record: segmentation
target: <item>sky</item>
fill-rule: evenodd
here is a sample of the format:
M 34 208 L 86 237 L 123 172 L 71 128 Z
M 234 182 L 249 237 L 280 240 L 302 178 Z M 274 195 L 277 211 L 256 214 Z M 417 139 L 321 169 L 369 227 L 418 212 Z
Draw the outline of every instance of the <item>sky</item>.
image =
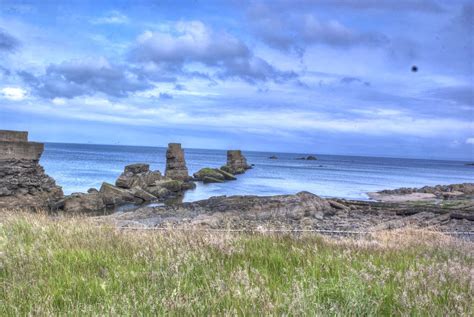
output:
M 474 160 L 474 1 L 396 0 L 342 0 L 204 1 L 200 0 L 178 1 L 0 1 L 0 129 L 29 130 L 31 139 L 44 142 L 57 142 L 165 146 L 170 142 L 181 142 L 185 148 L 239 149 L 281 152 Z

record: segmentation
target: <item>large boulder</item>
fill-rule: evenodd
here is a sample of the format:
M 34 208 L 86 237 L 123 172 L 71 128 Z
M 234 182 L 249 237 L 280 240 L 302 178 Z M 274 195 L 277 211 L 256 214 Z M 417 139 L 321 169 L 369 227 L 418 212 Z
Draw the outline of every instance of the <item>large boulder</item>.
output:
M 167 178 L 163 178 L 162 180 L 155 182 L 155 184 L 147 188 L 146 191 L 157 197 L 158 201 L 168 201 L 175 198 L 183 196 L 183 192 L 190 189 L 194 189 L 197 185 L 193 182 L 189 181 L 185 181 L 175 180 Z
M 137 199 L 141 200 L 142 201 L 152 201 L 157 200 L 157 197 L 154 195 L 148 192 L 139 187 L 135 187 L 131 189 L 131 191 L 132 195 Z
M 130 190 L 125 189 L 117 187 L 111 184 L 104 182 L 100 188 L 99 193 L 106 206 L 116 206 L 121 204 L 130 203 L 135 203 L 136 201 L 135 197 Z
M 165 188 L 158 185 L 159 186 L 152 186 L 148 188 L 147 189 L 148 192 L 156 197 L 160 200 L 163 200 L 167 198 L 173 194 L 171 191 Z
M 167 179 L 165 179 L 158 182 L 155 182 L 155 185 L 159 187 L 164 188 L 171 192 L 178 192 L 182 190 L 182 186 L 184 182 L 179 180 Z
M 172 179 L 177 180 L 188 180 L 190 179 L 186 165 L 184 154 L 184 152 L 181 147 L 181 144 L 177 143 L 170 143 L 167 150 L 166 155 L 166 167 L 165 176 Z
M 128 173 L 137 174 L 144 173 L 149 171 L 149 164 L 141 163 L 135 163 L 137 164 L 132 164 L 125 166 L 124 171 L 124 173 Z
M 147 187 L 151 186 L 157 181 L 161 180 L 162 178 L 160 171 L 149 171 L 149 164 L 132 164 L 125 167 L 124 171 L 118 178 L 115 183 L 116 186 L 121 188 L 130 189 L 134 187 L 140 187 L 144 189 Z
M 74 193 L 64 199 L 64 211 L 74 213 L 86 213 L 104 211 L 106 210 L 106 206 L 103 201 L 98 191 L 90 191 L 87 193 Z

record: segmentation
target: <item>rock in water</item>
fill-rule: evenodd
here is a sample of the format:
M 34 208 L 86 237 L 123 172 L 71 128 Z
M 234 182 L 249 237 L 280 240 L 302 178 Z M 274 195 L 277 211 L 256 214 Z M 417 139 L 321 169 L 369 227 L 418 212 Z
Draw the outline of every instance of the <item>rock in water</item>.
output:
M 135 174 L 144 173 L 149 171 L 149 164 L 141 163 L 135 163 L 137 164 L 132 164 L 125 166 L 124 171 L 124 173 L 130 173 Z
M 175 180 L 188 180 L 190 179 L 186 165 L 184 154 L 184 152 L 181 147 L 181 144 L 177 143 L 169 143 L 168 148 L 166 154 L 166 167 L 165 176 Z
M 40 209 L 48 209 L 64 197 L 61 187 L 57 186 L 54 179 L 45 174 L 43 167 L 38 163 L 44 149 L 44 144 L 28 141 L 28 132 L 0 130 L 0 208 L 17 208 Z
M 191 182 L 163 177 L 159 171 L 150 171 L 148 164 L 140 163 L 125 166 L 124 171 L 117 179 L 114 185 L 104 182 L 99 191 L 94 189 L 90 189 L 87 194 L 76 193 L 68 196 L 59 203 L 54 206 L 57 210 L 62 208 L 67 212 L 101 212 L 106 210 L 110 211 L 121 205 L 128 204 L 141 204 L 145 202 L 158 201 L 164 201 L 172 199 L 178 199 L 183 196 L 183 191 L 195 188 L 195 184 Z
M 301 157 L 295 159 L 299 160 L 317 160 L 317 157 L 313 156 L 314 155 L 310 155 L 306 157 Z
M 139 163 L 125 166 L 124 172 L 120 175 L 115 184 L 116 186 L 121 188 L 130 189 L 134 187 L 140 187 L 144 189 L 152 185 L 157 181 L 161 180 L 162 178 L 160 171 L 150 171 L 148 164 Z
M 215 182 L 221 182 L 225 180 L 236 180 L 236 177 L 232 174 L 224 170 L 215 168 L 203 168 L 197 172 L 193 174 L 195 180 L 202 181 L 206 183 Z
M 246 170 L 252 168 L 247 163 L 246 159 L 243 155 L 240 150 L 228 150 L 227 153 L 227 164 L 228 169 L 224 171 L 234 174 L 241 174 L 245 172 Z
M 216 171 L 223 175 L 225 180 L 235 180 L 237 179 L 233 174 L 221 169 L 216 169 Z
M 182 186 L 184 182 L 182 181 L 170 179 L 165 179 L 157 183 L 156 181 L 156 186 L 164 188 L 171 192 L 179 192 L 182 190 Z
M 219 169 L 207 168 L 202 168 L 202 169 L 195 173 L 193 175 L 196 180 L 203 181 L 205 177 L 216 179 L 220 181 L 222 181 L 225 179 L 224 174 L 221 173 L 217 170 Z

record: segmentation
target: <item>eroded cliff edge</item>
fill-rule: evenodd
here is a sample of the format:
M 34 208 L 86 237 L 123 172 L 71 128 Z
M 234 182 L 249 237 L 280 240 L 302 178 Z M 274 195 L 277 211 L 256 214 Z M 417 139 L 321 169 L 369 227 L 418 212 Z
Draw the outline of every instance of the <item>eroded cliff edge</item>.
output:
M 0 130 L 0 208 L 14 209 L 18 208 L 41 209 L 47 209 L 63 197 L 63 192 L 61 187 L 57 186 L 55 180 L 46 174 L 39 161 L 44 149 L 44 143 L 28 142 L 28 132 L 20 131 L 16 131 Z

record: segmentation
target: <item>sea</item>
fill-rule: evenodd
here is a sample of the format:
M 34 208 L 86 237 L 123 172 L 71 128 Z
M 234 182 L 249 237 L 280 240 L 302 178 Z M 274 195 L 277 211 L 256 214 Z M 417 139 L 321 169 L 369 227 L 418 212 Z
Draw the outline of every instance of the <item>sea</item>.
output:
M 207 184 L 197 183 L 196 189 L 187 191 L 183 201 L 194 201 L 222 195 L 263 195 L 294 194 L 304 190 L 325 197 L 334 197 L 361 200 L 369 200 L 367 193 L 387 189 L 393 189 L 401 187 L 419 187 L 431 185 L 474 182 L 474 166 L 467 166 L 468 162 L 458 161 L 373 157 L 330 155 L 324 155 L 316 153 L 286 153 L 243 151 L 249 163 L 255 165 L 244 174 L 238 175 L 236 181 Z M 85 192 L 90 188 L 100 188 L 102 182 L 114 183 L 116 178 L 122 173 L 124 166 L 134 163 L 148 163 L 153 170 L 159 170 L 164 174 L 166 148 L 156 147 L 78 144 L 46 143 L 44 152 L 40 162 L 44 166 L 46 173 L 54 178 L 67 195 L 76 192 Z M 226 163 L 226 150 L 185 149 L 185 156 L 188 169 L 191 174 L 205 167 L 220 167 Z M 314 155 L 319 159 L 314 161 L 296 159 L 308 155 Z M 275 155 L 278 159 L 269 159 Z

